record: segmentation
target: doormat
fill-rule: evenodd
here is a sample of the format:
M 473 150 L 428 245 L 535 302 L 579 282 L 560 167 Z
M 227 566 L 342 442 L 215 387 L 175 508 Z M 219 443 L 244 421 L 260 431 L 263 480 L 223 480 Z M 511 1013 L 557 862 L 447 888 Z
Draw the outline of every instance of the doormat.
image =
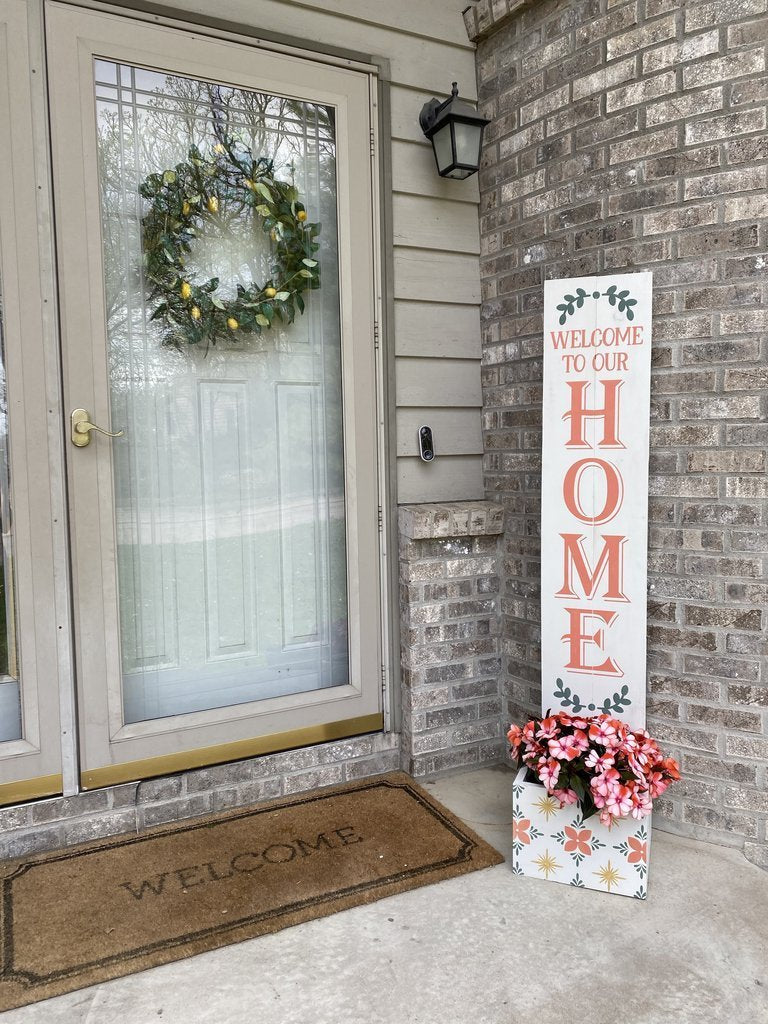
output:
M 394 894 L 503 862 L 503 857 L 401 772 L 184 823 L 160 827 L 137 836 L 113 838 L 0 865 L 2 892 L 0 1010 L 5 1010 L 291 926 Z

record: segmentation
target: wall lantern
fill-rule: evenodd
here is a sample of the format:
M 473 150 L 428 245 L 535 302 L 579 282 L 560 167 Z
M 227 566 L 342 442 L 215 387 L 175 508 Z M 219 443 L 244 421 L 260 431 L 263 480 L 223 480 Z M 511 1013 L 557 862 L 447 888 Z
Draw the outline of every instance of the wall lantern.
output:
M 457 179 L 467 178 L 478 170 L 480 163 L 480 154 L 484 126 L 490 122 L 479 116 L 475 108 L 458 99 L 458 86 L 454 81 L 451 96 L 441 103 L 436 97 L 424 104 L 419 117 L 420 125 L 425 135 L 432 143 L 438 171 L 441 176 Z

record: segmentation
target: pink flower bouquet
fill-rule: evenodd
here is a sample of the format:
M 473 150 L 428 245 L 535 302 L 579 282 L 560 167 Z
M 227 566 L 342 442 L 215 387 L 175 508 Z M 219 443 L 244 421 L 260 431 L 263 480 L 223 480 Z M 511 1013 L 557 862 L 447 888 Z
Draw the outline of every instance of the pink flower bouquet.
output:
M 507 735 L 514 755 L 562 806 L 579 803 L 585 820 L 597 812 L 603 825 L 610 825 L 614 820 L 631 816 L 640 820 L 651 813 L 653 799 L 663 793 L 672 782 L 680 778 L 679 766 L 675 760 L 662 754 L 656 743 L 645 730 L 632 730 L 626 723 L 603 714 L 592 717 L 578 717 L 562 712 L 539 719 L 532 719 L 521 729 L 513 724 Z

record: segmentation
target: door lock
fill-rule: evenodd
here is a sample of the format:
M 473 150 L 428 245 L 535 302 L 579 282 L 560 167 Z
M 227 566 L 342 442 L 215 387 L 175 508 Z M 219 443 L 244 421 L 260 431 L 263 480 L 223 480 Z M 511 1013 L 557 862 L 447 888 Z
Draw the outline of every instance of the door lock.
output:
M 120 437 L 125 435 L 123 430 L 113 432 L 103 429 L 90 421 L 90 415 L 88 411 L 84 409 L 78 408 L 71 413 L 71 441 L 75 446 L 82 447 L 89 445 L 91 440 L 90 432 L 95 430 L 108 437 Z

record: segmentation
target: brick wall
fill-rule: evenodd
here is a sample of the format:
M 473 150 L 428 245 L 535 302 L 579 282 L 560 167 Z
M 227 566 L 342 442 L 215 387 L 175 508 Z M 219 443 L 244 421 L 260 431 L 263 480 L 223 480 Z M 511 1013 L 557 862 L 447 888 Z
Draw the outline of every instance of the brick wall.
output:
M 518 721 L 539 707 L 539 555 L 542 284 L 545 279 L 637 269 L 654 272 L 654 345 L 652 378 L 649 561 L 649 727 L 682 762 L 685 778 L 657 806 L 656 823 L 675 831 L 743 847 L 747 857 L 768 869 L 768 611 L 768 479 L 765 466 L 768 443 L 768 165 L 766 45 L 768 29 L 766 0 L 684 3 L 680 0 L 541 0 L 482 0 L 465 15 L 470 36 L 479 41 L 477 63 L 482 113 L 491 118 L 481 177 L 485 471 L 486 495 L 503 504 L 506 516 L 502 635 L 508 717 Z
M 497 504 L 484 501 L 403 506 L 399 507 L 402 698 L 402 744 L 405 768 L 417 778 L 453 769 L 498 762 L 503 759 L 502 706 L 499 691 L 499 639 L 500 537 L 503 527 L 503 509 Z

